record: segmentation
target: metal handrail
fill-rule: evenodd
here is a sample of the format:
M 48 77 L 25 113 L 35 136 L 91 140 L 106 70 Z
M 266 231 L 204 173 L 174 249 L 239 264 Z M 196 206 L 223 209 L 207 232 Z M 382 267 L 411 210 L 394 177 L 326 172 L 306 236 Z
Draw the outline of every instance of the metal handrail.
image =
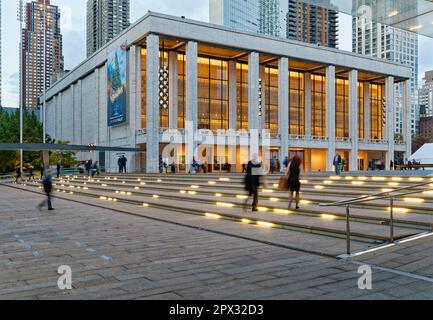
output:
M 415 188 L 421 187 L 433 184 L 433 181 L 430 181 L 419 184 L 399 188 L 388 191 L 363 196 L 354 198 L 350 200 L 346 200 L 330 203 L 320 203 L 319 205 L 324 207 L 331 206 L 340 206 L 350 204 L 362 203 L 376 200 L 381 199 L 386 199 L 392 197 L 406 195 L 414 193 L 419 193 L 419 191 L 415 192 L 404 193 L 396 195 L 392 195 L 390 194 L 406 190 L 411 190 Z
M 415 190 L 413 189 L 433 184 L 433 181 L 423 183 L 405 187 L 394 189 L 390 191 L 382 192 L 355 198 L 353 199 L 330 203 L 320 203 L 319 206 L 327 207 L 334 206 L 346 206 L 346 243 L 347 248 L 346 252 L 349 257 L 351 254 L 351 242 L 350 235 L 351 237 L 350 226 L 350 205 L 355 204 L 368 202 L 378 200 L 386 199 L 390 199 L 390 236 L 389 238 L 391 243 L 394 243 L 394 198 L 406 195 L 415 194 L 420 193 L 420 190 Z M 408 191 L 403 193 L 400 191 L 406 191 L 404 190 Z M 400 192 L 397 194 L 395 193 Z

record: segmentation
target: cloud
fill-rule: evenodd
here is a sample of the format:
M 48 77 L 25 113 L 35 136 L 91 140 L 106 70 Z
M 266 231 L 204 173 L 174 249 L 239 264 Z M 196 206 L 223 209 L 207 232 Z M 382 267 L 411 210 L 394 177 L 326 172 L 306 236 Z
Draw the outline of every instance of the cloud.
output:
M 18 99 L 19 97 L 19 73 L 15 72 L 11 74 L 10 75 L 6 74 L 7 82 L 3 83 L 2 98 L 2 105 L 6 107 L 18 107 L 19 103 Z

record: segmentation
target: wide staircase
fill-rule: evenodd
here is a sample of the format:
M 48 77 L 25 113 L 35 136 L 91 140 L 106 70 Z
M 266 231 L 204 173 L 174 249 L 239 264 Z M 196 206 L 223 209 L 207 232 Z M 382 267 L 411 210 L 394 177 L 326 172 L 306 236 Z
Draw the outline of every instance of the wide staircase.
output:
M 263 185 L 259 190 L 259 212 L 251 212 L 251 199 L 248 200 L 249 207 L 245 209 L 246 192 L 244 191 L 242 175 L 172 175 L 168 174 L 154 175 L 138 174 L 134 175 L 110 175 L 92 178 L 81 176 L 66 176 L 54 182 L 55 191 L 69 197 L 76 195 L 94 198 L 98 202 L 110 202 L 127 203 L 143 207 L 152 207 L 194 215 L 199 215 L 206 219 L 222 219 L 244 224 L 256 225 L 267 228 L 276 228 L 340 238 L 345 238 L 347 231 L 346 206 L 337 206 L 323 207 L 323 205 L 384 192 L 385 193 L 404 188 L 409 188 L 404 195 L 396 195 L 393 200 L 393 231 L 394 241 L 433 231 L 433 177 L 398 177 L 351 175 L 353 176 L 311 175 L 306 176 L 302 179 L 301 204 L 298 210 L 288 208 L 288 193 L 278 189 L 279 175 L 266 176 L 263 180 Z M 390 241 L 390 228 L 391 220 L 390 199 L 378 197 L 366 198 L 367 202 L 351 204 L 350 215 L 350 241 L 378 244 Z M 41 188 L 40 182 L 28 183 L 26 187 Z

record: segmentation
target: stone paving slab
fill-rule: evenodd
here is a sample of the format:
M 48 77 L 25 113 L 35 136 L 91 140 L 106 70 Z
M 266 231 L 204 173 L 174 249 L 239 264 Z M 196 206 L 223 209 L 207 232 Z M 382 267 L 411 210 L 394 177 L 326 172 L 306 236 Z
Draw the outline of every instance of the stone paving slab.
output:
M 358 266 L 349 262 L 235 237 L 125 214 L 111 210 L 59 199 L 55 200 L 56 212 L 39 211 L 34 208 L 43 196 L 0 186 L 0 262 L 0 299 L 177 299 L 409 299 L 414 298 L 433 299 L 433 283 L 394 273 L 373 269 L 373 290 L 360 290 L 357 286 L 358 276 Z M 227 221 L 212 221 L 196 217 L 184 219 L 186 215 L 123 204 L 107 204 L 111 209 L 128 210 L 132 212 L 139 209 L 148 214 L 170 216 L 175 221 L 205 226 L 219 231 L 226 228 L 245 235 L 278 239 L 283 230 L 288 244 L 300 235 L 284 230 L 244 228 L 245 226 Z M 57 289 L 57 267 L 69 262 L 73 272 L 73 288 L 70 292 Z M 40 256 L 29 256 L 30 249 L 20 243 L 14 235 L 21 232 L 26 242 L 41 252 Z M 311 243 L 319 245 L 324 239 L 315 235 L 304 235 L 306 240 L 309 236 Z M 102 260 L 101 256 L 108 256 L 110 260 Z M 21 213 L 16 215 L 15 208 Z M 89 247 L 95 251 L 88 252 Z

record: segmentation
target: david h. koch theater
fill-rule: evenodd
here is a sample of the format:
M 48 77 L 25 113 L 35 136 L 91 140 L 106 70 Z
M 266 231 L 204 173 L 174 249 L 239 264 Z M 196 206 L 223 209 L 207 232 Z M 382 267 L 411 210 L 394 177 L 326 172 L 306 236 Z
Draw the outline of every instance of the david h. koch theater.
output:
M 143 151 L 127 154 L 129 171 L 153 173 L 159 172 L 160 159 L 175 163 L 179 171 L 186 170 L 194 158 L 208 163 L 210 172 L 225 170 L 223 164 L 230 163 L 232 172 L 239 171 L 253 154 L 258 154 L 265 160 L 278 159 L 282 162 L 296 153 L 302 157 L 304 171 L 331 171 L 334 155 L 338 152 L 345 160 L 346 170 L 367 170 L 369 161 L 380 158 L 389 167 L 391 161 L 399 153 L 406 158 L 410 152 L 410 129 L 408 121 L 410 68 L 396 63 L 339 50 L 235 30 L 220 26 L 150 12 L 141 19 L 50 87 L 47 93 L 46 124 L 48 134 L 57 140 L 68 141 L 72 144 L 136 148 Z M 395 107 L 394 83 L 404 83 L 403 107 L 404 111 L 403 138 L 396 139 L 394 132 Z M 98 155 L 79 154 L 81 158 L 90 157 L 101 161 L 108 170 L 117 171 L 117 153 L 102 153 Z M 167 160 L 166 148 L 172 148 L 171 159 Z M 206 149 L 200 149 L 200 144 L 206 144 Z

